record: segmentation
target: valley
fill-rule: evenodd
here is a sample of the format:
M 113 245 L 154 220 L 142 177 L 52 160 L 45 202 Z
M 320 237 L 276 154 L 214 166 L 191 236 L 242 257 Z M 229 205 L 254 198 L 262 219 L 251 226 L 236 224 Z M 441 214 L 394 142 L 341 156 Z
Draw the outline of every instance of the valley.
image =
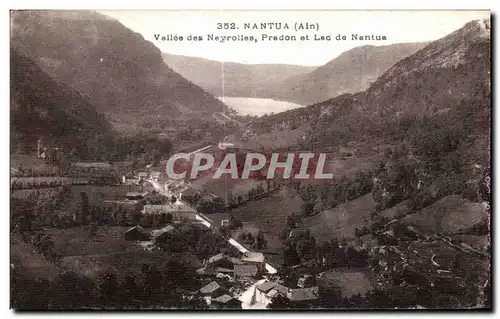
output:
M 337 309 L 491 308 L 491 59 L 489 20 L 474 20 L 435 41 L 354 47 L 321 66 L 228 63 L 166 53 L 114 18 L 93 12 L 17 11 L 12 14 L 13 30 L 11 41 L 11 131 L 11 306 L 16 309 L 275 309 Z M 222 158 L 231 153 L 242 171 L 240 160 L 250 153 L 301 153 L 326 154 L 325 172 L 334 174 L 332 179 L 288 179 L 280 170 L 272 178 L 257 169 L 248 179 L 215 173 Z M 193 163 L 200 153 L 212 155 L 213 166 L 190 179 Z M 181 152 L 187 154 L 174 168 L 186 171 L 186 177 L 175 179 L 166 172 L 168 159 Z

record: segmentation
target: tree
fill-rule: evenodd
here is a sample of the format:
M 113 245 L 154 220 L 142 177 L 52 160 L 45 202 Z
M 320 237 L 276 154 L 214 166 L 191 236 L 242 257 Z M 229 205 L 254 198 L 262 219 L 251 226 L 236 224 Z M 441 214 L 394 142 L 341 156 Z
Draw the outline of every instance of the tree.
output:
M 302 209 L 304 217 L 305 216 L 309 216 L 313 214 L 314 210 L 314 204 L 311 202 L 304 202 L 303 205 Z
M 89 235 L 93 238 L 95 238 L 97 234 L 98 228 L 98 227 L 96 223 L 91 223 L 89 226 Z
M 293 308 L 292 305 L 287 297 L 282 295 L 283 294 L 279 294 L 272 298 L 272 299 L 270 304 L 268 304 L 267 308 L 272 309 L 288 309 Z
M 78 274 L 72 271 L 67 271 L 55 277 L 48 290 L 47 295 L 49 299 L 49 309 L 65 309 L 70 310 L 81 309 L 85 307 L 95 307 L 96 303 L 95 297 L 96 295 L 96 288 L 94 282 L 89 278 Z
M 89 202 L 88 195 L 84 192 L 80 192 L 80 197 L 79 210 L 78 215 L 80 216 L 79 221 L 79 222 L 83 223 L 85 221 L 86 217 L 89 213 Z
M 109 306 L 118 300 L 117 299 L 119 288 L 118 282 L 115 274 L 111 273 L 112 272 L 108 272 L 102 276 L 98 280 L 98 290 L 103 298 L 105 305 Z

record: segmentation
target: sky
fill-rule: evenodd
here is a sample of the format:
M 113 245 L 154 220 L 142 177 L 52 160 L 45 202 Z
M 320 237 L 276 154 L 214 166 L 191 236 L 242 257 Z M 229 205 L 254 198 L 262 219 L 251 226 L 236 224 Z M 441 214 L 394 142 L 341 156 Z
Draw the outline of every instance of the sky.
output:
M 490 11 L 327 11 L 216 11 L 153 11 L 144 10 L 140 11 L 99 11 L 118 20 L 127 27 L 141 34 L 147 40 L 152 42 L 163 52 L 173 54 L 200 57 L 218 61 L 257 64 L 277 63 L 316 66 L 322 65 L 333 59 L 341 53 L 357 46 L 430 41 L 436 40 L 458 29 L 471 20 L 489 18 Z M 226 42 L 208 41 L 208 34 L 216 36 L 253 36 L 258 41 Z M 265 23 L 281 23 L 282 30 L 245 29 L 245 22 L 251 25 Z M 287 35 L 296 37 L 296 41 L 275 41 L 261 40 L 264 34 L 271 36 Z M 352 40 L 352 34 L 364 35 L 385 36 L 387 40 Z M 307 23 L 318 26 L 318 30 L 294 30 L 296 23 Z M 166 36 L 183 36 L 183 41 L 164 41 L 155 39 L 155 35 Z M 217 29 L 217 23 L 234 23 L 235 30 Z M 331 41 L 315 41 L 314 36 L 331 36 Z M 189 35 L 202 37 L 202 41 L 187 41 Z M 336 41 L 336 35 L 346 35 L 346 40 Z M 309 40 L 301 40 L 301 36 L 309 35 Z M 284 29 L 286 23 L 290 29 Z

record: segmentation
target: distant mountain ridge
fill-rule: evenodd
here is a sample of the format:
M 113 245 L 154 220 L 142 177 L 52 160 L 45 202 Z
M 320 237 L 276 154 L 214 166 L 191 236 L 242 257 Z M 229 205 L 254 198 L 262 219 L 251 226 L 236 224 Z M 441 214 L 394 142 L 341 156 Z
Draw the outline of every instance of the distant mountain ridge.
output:
M 125 123 L 124 128 L 144 118 L 150 118 L 174 121 L 184 117 L 195 118 L 208 118 L 207 114 L 225 109 L 223 103 L 169 68 L 162 59 L 160 50 L 137 33 L 128 29 L 115 19 L 94 12 L 84 11 L 17 11 L 11 13 L 11 46 L 28 56 L 53 78 L 79 92 L 102 113 L 107 115 L 111 120 Z
M 315 67 L 273 64 L 245 64 L 214 61 L 201 58 L 175 55 L 163 53 L 163 59 L 171 68 L 202 88 L 217 96 L 267 98 L 277 100 L 287 101 L 303 105 L 307 105 L 323 101 L 345 93 L 353 93 L 365 90 L 383 73 L 400 60 L 422 49 L 428 43 L 401 43 L 384 46 L 367 45 L 354 48 L 343 53 L 323 66 Z
M 223 62 L 201 58 L 163 53 L 162 55 L 165 62 L 172 69 L 185 77 L 192 82 L 198 85 L 210 93 L 217 96 L 240 97 L 269 98 L 274 98 L 277 91 L 281 89 L 284 79 L 313 71 L 315 67 L 284 64 L 246 64 L 231 62 Z
M 346 93 L 354 93 L 362 91 L 366 89 L 381 75 L 396 63 L 402 59 L 415 53 L 419 50 L 425 47 L 428 43 L 399 43 L 383 46 L 379 46 L 367 45 L 354 48 L 344 52 L 337 57 L 326 64 L 317 68 L 313 71 L 309 73 L 285 79 L 283 86 L 283 90 L 279 91 L 280 96 L 275 98 L 282 99 L 305 105 L 321 102 Z

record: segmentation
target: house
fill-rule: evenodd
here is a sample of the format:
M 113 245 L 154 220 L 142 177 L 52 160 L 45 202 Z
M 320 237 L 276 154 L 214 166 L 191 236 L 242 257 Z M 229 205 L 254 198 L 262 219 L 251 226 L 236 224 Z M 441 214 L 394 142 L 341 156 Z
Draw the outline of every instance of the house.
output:
M 319 289 L 316 285 L 315 287 L 305 288 L 293 289 L 289 289 L 286 296 L 291 302 L 298 303 L 298 304 L 303 303 L 309 303 L 318 299 L 319 297 Z
M 281 285 L 275 282 L 269 281 L 265 282 L 256 286 L 254 298 L 255 302 L 262 304 L 266 306 L 271 303 L 272 300 L 276 295 L 281 294 L 285 297 L 288 291 L 288 288 Z
M 206 263 L 207 267 L 215 268 L 216 267 L 220 267 L 230 269 L 234 269 L 234 268 L 236 264 L 240 265 L 244 264 L 241 261 L 233 257 L 228 256 L 223 254 L 224 253 L 220 253 L 218 254 L 213 256 L 208 259 Z
M 137 177 L 132 176 L 131 174 L 126 174 L 128 175 L 122 175 L 122 183 L 128 185 L 139 185 L 140 183 L 140 179 Z
M 185 220 L 194 221 L 196 220 L 197 210 L 193 208 L 187 204 L 179 200 L 174 203 L 167 202 L 167 203 L 160 205 L 145 205 L 143 211 L 143 215 L 163 215 L 170 214 L 173 221 L 181 221 Z
M 258 276 L 260 272 L 258 267 L 255 265 L 234 265 L 234 274 L 235 278 L 254 278 Z
M 227 293 L 227 291 L 220 286 L 217 282 L 213 281 L 208 284 L 200 289 L 199 292 L 202 296 L 207 297 L 216 298 L 223 295 Z
M 265 258 L 263 254 L 259 252 L 246 252 L 241 259 L 242 262 L 246 264 L 253 265 L 257 266 L 260 272 L 261 271 L 265 269 Z
M 143 181 L 147 179 L 148 175 L 148 173 L 146 172 L 138 172 L 137 176 L 140 181 Z
M 150 174 L 151 179 L 155 180 L 153 181 L 157 181 L 159 180 L 161 176 L 161 172 L 153 171 Z
M 124 235 L 126 240 L 141 241 L 148 241 L 150 238 L 150 233 L 142 227 L 139 225 L 137 225 L 127 230 Z
M 166 240 L 176 236 L 176 230 L 173 226 L 169 225 L 167 226 L 157 230 L 153 230 L 151 233 L 151 237 L 153 238 L 154 242 L 162 242 Z
M 225 294 L 218 297 L 214 298 L 211 299 L 211 305 L 215 308 L 240 309 L 242 308 L 242 302 L 238 300 L 227 294 Z
M 191 187 L 187 187 L 180 192 L 180 198 L 185 201 L 191 203 L 195 202 L 194 201 L 194 196 L 196 195 L 197 191 Z
M 309 274 L 305 274 L 305 275 L 298 279 L 298 281 L 297 286 L 300 288 L 307 288 L 311 287 L 315 285 L 315 280 L 314 276 Z

